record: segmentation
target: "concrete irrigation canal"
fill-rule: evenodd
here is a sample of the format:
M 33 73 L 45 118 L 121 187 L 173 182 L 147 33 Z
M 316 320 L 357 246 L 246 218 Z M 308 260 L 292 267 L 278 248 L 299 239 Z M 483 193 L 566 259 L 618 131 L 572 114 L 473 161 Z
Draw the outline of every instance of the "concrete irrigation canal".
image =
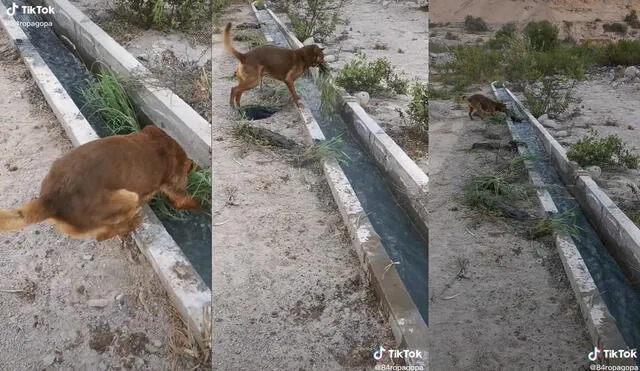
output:
M 88 87 L 95 88 L 98 79 L 93 74 L 108 72 L 124 81 L 123 87 L 133 107 L 139 125 L 153 124 L 165 130 L 180 144 L 201 169 L 208 170 L 211 162 L 210 124 L 169 89 L 162 86 L 140 62 L 67 0 L 48 0 L 46 4 L 19 0 L 15 2 L 1 0 L 0 6 L 0 22 L 11 40 L 58 121 L 74 146 L 79 146 L 88 142 L 111 134 L 95 109 L 86 104 L 83 93 Z M 174 307 L 201 348 L 209 348 L 211 340 L 211 216 L 206 210 L 182 215 L 178 221 L 176 215 L 144 205 L 142 209 L 143 224 L 132 233 L 133 240 L 157 275 Z M 42 16 L 19 11 L 12 11 L 26 5 L 51 7 L 56 11 Z M 203 179 L 206 173 L 194 174 Z
M 376 161 L 359 139 L 353 128 L 353 122 L 347 122 L 345 117 L 333 112 L 321 109 L 321 96 L 319 90 L 311 78 L 307 76 L 296 80 L 296 89 L 316 120 L 327 141 L 341 137 L 343 145 L 340 149 L 348 156 L 348 160 L 340 165 L 370 221 L 375 231 L 381 238 L 382 244 L 395 266 L 401 279 L 419 311 L 426 324 L 428 320 L 427 300 L 428 296 L 427 276 L 428 278 L 427 236 L 421 232 L 395 195 L 393 191 L 394 184 L 379 168 Z M 277 46 L 289 48 L 296 47 L 289 43 L 282 30 L 274 20 L 274 14 L 264 9 L 253 9 L 261 23 L 262 32 Z
M 111 135 L 105 123 L 87 103 L 81 92 L 89 88 L 96 80 L 91 71 L 92 65 L 86 66 L 69 48 L 69 43 L 64 43 L 51 27 L 36 27 L 22 26 L 29 22 L 46 22 L 41 16 L 32 14 L 23 14 L 16 12 L 14 18 L 21 23 L 21 27 L 51 70 L 99 136 L 103 137 Z M 176 219 L 160 213 L 156 213 L 169 233 L 182 249 L 206 284 L 210 287 L 211 283 L 211 217 L 208 211 L 187 212 L 184 218 Z M 32 5 L 21 0 L 11 1 L 3 0 L 4 5 L 8 8 L 15 4 L 19 6 Z M 141 123 L 150 123 L 148 119 L 141 117 Z M 95 63 L 94 68 L 100 64 Z
M 584 211 L 581 204 L 567 188 L 562 172 L 554 161 L 554 156 L 546 149 L 551 147 L 551 136 L 540 136 L 540 127 L 533 123 L 530 115 L 507 89 L 493 86 L 494 92 L 498 99 L 507 104 L 510 110 L 518 112 L 521 118 L 514 119 L 511 128 L 514 139 L 524 143 L 525 151 L 533 155 L 533 168 L 537 173 L 557 210 L 557 216 L 563 218 L 564 222 L 578 227 L 571 238 L 597 289 L 589 300 L 595 303 L 601 299 L 614 320 L 605 325 L 616 327 L 628 347 L 632 349 L 640 347 L 640 294 L 637 287 L 631 283 L 613 254 L 620 247 L 603 243 L 603 237 L 596 225 L 605 223 L 604 218 L 595 221 Z M 589 327 L 603 326 L 605 320 L 592 318 L 596 322 L 593 326 L 587 322 Z M 597 344 L 611 339 L 595 339 Z M 565 261 L 565 270 L 571 270 Z M 581 295 L 576 291 L 579 302 Z

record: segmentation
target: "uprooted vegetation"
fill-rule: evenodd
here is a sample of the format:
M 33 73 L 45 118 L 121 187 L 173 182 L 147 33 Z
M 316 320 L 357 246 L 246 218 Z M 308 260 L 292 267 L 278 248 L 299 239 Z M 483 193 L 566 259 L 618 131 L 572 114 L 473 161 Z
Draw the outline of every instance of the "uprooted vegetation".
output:
M 138 24 L 146 28 L 155 28 L 161 30 L 180 29 L 178 30 L 195 29 L 202 27 L 203 23 L 208 21 L 208 16 L 214 8 L 211 0 L 116 0 L 116 12 L 133 23 Z M 213 0 L 215 4 L 218 0 Z

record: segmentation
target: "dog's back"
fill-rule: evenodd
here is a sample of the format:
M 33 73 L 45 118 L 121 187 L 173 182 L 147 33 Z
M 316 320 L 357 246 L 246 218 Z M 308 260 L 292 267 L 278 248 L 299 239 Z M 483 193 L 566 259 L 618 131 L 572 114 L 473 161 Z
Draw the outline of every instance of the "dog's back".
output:
M 148 198 L 176 172 L 181 172 L 180 164 L 189 161 L 183 149 L 171 138 L 159 129 L 149 126 L 142 131 L 129 135 L 113 136 L 90 142 L 74 149 L 64 156 L 54 162 L 41 187 L 40 197 L 54 217 L 76 226 L 89 225 L 104 217 L 99 211 L 110 196 L 111 192 L 122 189 L 138 194 L 142 200 Z
M 477 111 L 483 119 L 485 112 L 491 113 L 498 112 L 507 112 L 507 108 L 505 104 L 500 102 L 495 101 L 481 94 L 475 94 L 468 97 L 464 96 L 463 95 L 462 100 L 468 103 L 469 107 L 469 117 L 473 117 L 472 116 L 473 111 Z

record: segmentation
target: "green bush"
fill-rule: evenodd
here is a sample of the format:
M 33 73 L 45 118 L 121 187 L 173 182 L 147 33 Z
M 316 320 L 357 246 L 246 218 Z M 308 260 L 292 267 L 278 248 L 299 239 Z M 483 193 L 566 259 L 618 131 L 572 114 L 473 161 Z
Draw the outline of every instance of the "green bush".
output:
M 289 0 L 286 5 L 286 10 L 297 38 L 303 41 L 313 36 L 317 41 L 321 41 L 325 38 L 333 34 L 340 20 L 342 8 L 345 0 L 307 0 L 303 2 L 301 0 L 294 5 Z
M 599 61 L 599 64 L 609 66 L 614 66 L 621 65 L 625 66 L 638 65 L 640 64 L 640 40 L 619 40 L 617 43 L 608 45 L 601 50 Z
M 482 18 L 478 17 L 474 17 L 470 15 L 469 15 L 465 17 L 464 26 L 465 30 L 469 32 L 475 33 L 476 32 L 484 32 L 489 31 L 489 29 L 485 22 Z
M 429 108 L 429 98 L 428 96 L 429 90 L 426 84 L 417 82 L 410 88 L 411 101 L 408 107 L 407 114 L 410 120 L 412 129 L 428 138 Z
M 535 22 L 529 22 L 522 31 L 527 36 L 531 43 L 533 50 L 540 51 L 548 51 L 554 48 L 558 43 L 558 31 L 557 27 L 548 21 Z
M 489 50 L 481 46 L 475 45 L 459 46 L 453 49 L 453 59 L 442 66 L 443 71 L 449 75 L 450 83 L 456 83 L 464 80 L 467 84 L 476 82 L 481 83 L 498 79 L 501 77 L 501 54 L 499 51 Z
M 613 166 L 623 166 L 632 169 L 637 169 L 640 160 L 639 156 L 633 154 L 631 150 L 627 146 L 617 135 L 610 135 L 604 138 L 598 138 L 596 130 L 592 130 L 571 147 L 567 154 L 568 159 L 576 162 L 583 167 L 595 165 L 602 168 Z
M 515 23 L 508 23 L 503 25 L 501 29 L 497 31 L 493 38 L 492 38 L 487 42 L 487 46 L 492 49 L 503 49 L 508 43 L 511 38 L 516 34 L 517 30 Z
M 567 81 L 558 77 L 546 77 L 541 80 L 541 85 L 539 89 L 525 88 L 524 93 L 530 111 L 536 118 L 546 113 L 552 118 L 556 118 L 567 110 L 572 99 L 572 93 L 571 88 L 565 88 Z
M 380 58 L 373 61 L 368 61 L 364 53 L 358 52 L 355 58 L 346 64 L 337 74 L 335 78 L 335 83 L 350 92 L 361 91 L 365 91 L 372 95 L 378 95 L 391 92 L 398 94 L 404 94 L 407 92 L 408 82 L 399 75 L 394 72 L 390 62 L 384 58 Z

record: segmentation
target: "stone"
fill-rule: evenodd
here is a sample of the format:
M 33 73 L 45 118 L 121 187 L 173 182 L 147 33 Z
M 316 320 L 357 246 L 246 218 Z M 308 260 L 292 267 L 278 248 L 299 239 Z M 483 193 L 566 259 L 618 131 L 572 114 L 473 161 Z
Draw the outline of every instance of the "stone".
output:
M 315 41 L 313 37 L 310 37 L 305 40 L 304 40 L 303 44 L 306 46 L 307 45 L 311 45 L 315 43 Z
M 567 137 L 571 134 L 568 133 L 568 131 L 562 130 L 557 132 L 556 132 L 554 136 L 557 137 L 562 138 Z
M 338 58 L 334 55 L 330 54 L 324 56 L 324 61 L 327 63 L 331 63 L 336 61 L 337 59 Z
M 91 254 L 86 254 L 88 255 L 84 255 L 83 258 L 85 261 L 89 261 L 93 260 L 93 255 Z
M 601 168 L 597 166 L 593 165 L 595 166 L 589 166 L 584 169 L 589 173 L 589 175 L 593 178 L 598 178 L 601 176 L 602 172 Z
M 369 93 L 363 91 L 361 92 L 357 92 L 353 94 L 357 101 L 361 106 L 365 106 L 369 103 L 370 99 Z
M 640 70 L 634 66 L 628 66 L 624 71 L 624 76 L 625 78 L 630 80 L 640 75 Z
M 544 121 L 548 120 L 549 118 L 548 114 L 544 113 L 546 114 L 544 114 L 537 118 L 538 121 L 542 123 Z
M 43 358 L 42 363 L 43 363 L 43 367 L 45 367 L 45 368 L 52 365 L 56 360 L 56 355 L 54 354 L 50 354 Z
M 545 127 L 557 130 L 558 129 L 560 128 L 560 125 L 557 124 L 555 120 L 549 119 L 545 120 L 540 123 Z
M 103 308 L 109 305 L 111 301 L 112 300 L 106 299 L 89 299 L 87 303 L 90 307 L 101 308 Z

